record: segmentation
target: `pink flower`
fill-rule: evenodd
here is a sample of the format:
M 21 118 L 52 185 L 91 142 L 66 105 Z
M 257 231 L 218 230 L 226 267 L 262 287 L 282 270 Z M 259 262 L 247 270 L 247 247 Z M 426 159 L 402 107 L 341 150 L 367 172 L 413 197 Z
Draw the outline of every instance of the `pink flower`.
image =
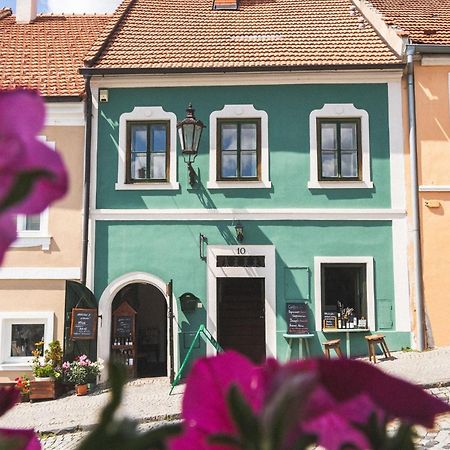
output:
M 318 444 L 330 450 L 337 450 L 347 444 L 362 448 L 371 448 L 366 437 L 354 424 L 365 425 L 374 413 L 379 420 L 398 418 L 408 423 L 431 427 L 437 414 L 450 412 L 449 406 L 416 386 L 390 376 L 371 365 L 358 361 L 346 359 L 332 360 L 319 359 L 301 360 L 282 365 L 274 360 L 269 360 L 261 367 L 255 366 L 242 356 L 233 352 L 227 352 L 212 358 L 204 358 L 195 363 L 188 378 L 183 403 L 184 433 L 170 442 L 171 450 L 207 449 L 224 450 L 230 447 L 208 443 L 210 435 L 224 434 L 239 437 L 238 429 L 230 414 L 226 399 L 231 385 L 236 385 L 261 424 L 262 431 L 267 433 L 276 421 L 275 412 L 277 405 L 284 405 L 283 415 L 288 418 L 289 425 L 283 438 L 283 448 L 289 448 L 298 438 L 307 434 L 316 435 Z M 293 399 L 290 403 L 282 403 L 283 399 Z
M 63 362 L 62 367 L 65 371 L 66 370 L 70 368 L 70 363 L 66 361 L 67 362 Z
M 39 450 L 41 446 L 37 437 L 33 430 L 11 429 L 0 429 L 0 444 L 7 443 L 11 439 L 19 443 L 20 446 L 15 445 L 14 450 Z M 20 394 L 18 389 L 13 388 L 0 388 L 0 416 L 15 405 L 18 400 Z
M 52 202 L 60 198 L 66 193 L 68 186 L 68 177 L 60 155 L 42 142 L 36 136 L 44 126 L 45 110 L 44 103 L 38 94 L 32 91 L 19 90 L 0 92 L 0 263 L 7 248 L 13 241 L 16 235 L 15 214 L 36 214 L 41 212 Z

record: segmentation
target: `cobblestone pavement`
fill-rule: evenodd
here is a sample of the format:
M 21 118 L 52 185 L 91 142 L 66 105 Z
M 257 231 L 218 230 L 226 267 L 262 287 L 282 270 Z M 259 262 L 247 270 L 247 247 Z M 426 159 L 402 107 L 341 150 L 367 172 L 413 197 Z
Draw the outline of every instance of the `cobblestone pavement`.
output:
M 439 419 L 434 430 L 428 430 L 419 426 L 416 430 L 418 437 L 416 444 L 418 450 L 435 449 L 450 449 L 450 415 L 445 415 Z M 42 445 L 44 450 L 75 450 L 77 445 L 83 438 L 87 432 L 77 432 L 58 435 L 52 435 L 44 436 L 41 440 Z M 441 388 L 434 388 L 427 390 L 433 395 L 449 403 L 450 403 L 450 387 L 443 387 Z M 139 428 L 143 431 L 161 425 L 161 421 L 149 423 L 141 424 Z

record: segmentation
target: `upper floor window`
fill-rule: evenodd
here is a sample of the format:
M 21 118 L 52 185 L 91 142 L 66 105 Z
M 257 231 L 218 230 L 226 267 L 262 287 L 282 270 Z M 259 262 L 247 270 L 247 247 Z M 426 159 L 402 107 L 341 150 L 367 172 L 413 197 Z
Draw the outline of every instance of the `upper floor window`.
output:
M 318 164 L 319 180 L 361 180 L 361 156 L 360 133 L 360 119 L 318 119 Z
M 220 180 L 254 180 L 256 181 L 260 179 L 260 120 L 236 120 L 224 119 L 218 121 L 218 153 L 217 178 Z
M 133 111 L 121 114 L 119 122 L 118 171 L 117 182 L 115 186 L 115 190 L 163 190 L 180 189 L 177 181 L 176 126 L 177 121 L 174 113 L 165 111 L 161 106 L 152 106 L 150 107 L 135 107 Z
M 167 181 L 169 176 L 169 150 L 170 146 L 169 127 L 169 122 L 128 122 L 127 169 L 127 183 L 162 181 Z
M 264 111 L 255 109 L 253 105 L 243 104 L 241 105 L 225 105 L 222 110 L 214 111 L 210 116 L 210 153 L 209 157 L 210 177 L 206 187 L 210 189 L 237 188 L 271 188 L 269 177 L 268 119 L 268 114 Z
M 41 214 L 36 214 L 32 215 L 19 215 L 17 218 L 17 229 L 18 233 L 24 235 L 23 231 L 24 232 L 33 231 L 41 231 L 41 222 L 42 224 Z
M 310 178 L 308 184 L 309 189 L 335 188 L 372 188 L 374 184 L 371 180 L 370 159 L 369 117 L 367 111 L 357 108 L 352 104 L 325 104 L 321 109 L 312 111 L 310 115 Z

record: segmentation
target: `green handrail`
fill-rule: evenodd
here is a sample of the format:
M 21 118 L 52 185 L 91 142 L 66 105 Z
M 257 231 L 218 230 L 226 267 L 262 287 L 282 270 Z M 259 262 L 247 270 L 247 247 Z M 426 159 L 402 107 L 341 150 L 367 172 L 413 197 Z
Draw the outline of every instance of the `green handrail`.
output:
M 172 387 L 169 393 L 170 396 L 174 388 L 179 382 L 183 374 L 185 368 L 191 356 L 194 347 L 197 341 L 201 336 L 207 345 L 208 341 L 216 350 L 219 353 L 223 351 L 222 347 L 220 345 L 203 324 L 199 326 L 199 327 L 184 359 L 179 370 L 176 375 L 172 383 Z

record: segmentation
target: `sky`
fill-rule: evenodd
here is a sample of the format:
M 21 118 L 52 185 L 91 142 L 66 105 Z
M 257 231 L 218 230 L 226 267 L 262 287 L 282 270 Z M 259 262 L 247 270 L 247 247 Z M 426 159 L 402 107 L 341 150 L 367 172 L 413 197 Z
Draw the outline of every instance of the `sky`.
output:
M 90 13 L 99 12 L 97 13 L 112 12 L 117 6 L 121 0 L 38 0 L 38 12 L 53 13 Z M 15 11 L 16 0 L 0 0 L 0 7 L 10 7 Z

